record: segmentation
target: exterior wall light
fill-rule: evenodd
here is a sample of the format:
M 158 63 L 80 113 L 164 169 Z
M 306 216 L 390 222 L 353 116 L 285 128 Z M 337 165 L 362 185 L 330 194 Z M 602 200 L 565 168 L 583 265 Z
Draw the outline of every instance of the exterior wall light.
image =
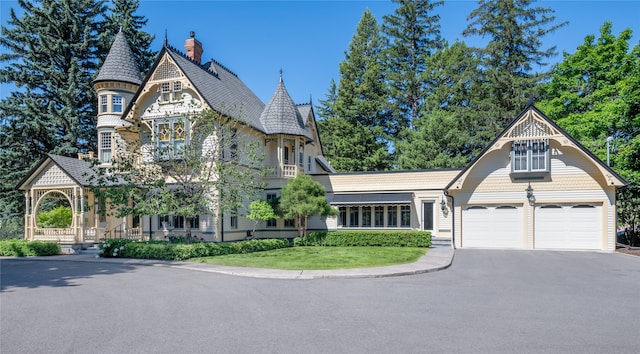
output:
M 529 185 L 526 190 L 527 194 L 527 199 L 530 205 L 533 206 L 536 200 L 535 196 L 533 194 L 533 189 L 530 184 Z
M 446 203 L 445 198 L 441 198 L 440 203 L 440 207 L 443 213 L 446 214 L 448 213 L 448 211 Z

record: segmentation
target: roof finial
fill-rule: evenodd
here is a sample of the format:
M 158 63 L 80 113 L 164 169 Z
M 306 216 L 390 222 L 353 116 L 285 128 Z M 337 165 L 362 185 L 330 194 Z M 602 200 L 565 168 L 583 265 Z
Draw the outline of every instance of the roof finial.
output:
M 527 105 L 530 106 L 534 105 L 535 99 L 534 100 L 533 87 L 532 89 L 531 87 L 530 92 L 528 103 Z
M 283 71 L 281 67 L 279 71 L 280 77 L 280 82 L 282 82 Z
M 168 46 L 168 40 L 167 29 L 165 29 L 165 35 L 164 42 L 164 46 Z

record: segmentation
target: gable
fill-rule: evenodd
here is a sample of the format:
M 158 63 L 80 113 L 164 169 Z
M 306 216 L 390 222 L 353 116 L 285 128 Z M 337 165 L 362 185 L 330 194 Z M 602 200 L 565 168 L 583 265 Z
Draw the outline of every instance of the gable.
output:
M 518 142 L 539 140 L 548 142 L 548 146 L 552 144 L 567 148 L 567 152 L 579 155 L 579 159 L 586 159 L 590 167 L 590 173 L 598 174 L 610 186 L 620 187 L 628 184 L 625 180 L 607 166 L 597 157 L 569 135 L 534 106 L 529 106 L 472 161 L 447 185 L 446 189 L 461 190 L 473 169 L 480 165 L 486 165 L 485 159 L 509 159 L 512 144 Z

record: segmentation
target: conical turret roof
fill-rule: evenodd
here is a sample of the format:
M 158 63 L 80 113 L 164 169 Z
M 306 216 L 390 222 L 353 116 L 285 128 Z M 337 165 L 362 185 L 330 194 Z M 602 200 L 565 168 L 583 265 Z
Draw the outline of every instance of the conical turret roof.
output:
M 125 82 L 139 85 L 142 83 L 142 79 L 132 51 L 122 30 L 120 30 L 116 36 L 116 37 L 94 83 L 105 81 L 114 81 Z
M 311 135 L 307 130 L 300 112 L 289 95 L 285 87 L 281 76 L 278 86 L 274 94 L 264 109 L 260 117 L 260 121 L 265 128 L 268 134 L 282 134 L 302 136 L 311 139 Z

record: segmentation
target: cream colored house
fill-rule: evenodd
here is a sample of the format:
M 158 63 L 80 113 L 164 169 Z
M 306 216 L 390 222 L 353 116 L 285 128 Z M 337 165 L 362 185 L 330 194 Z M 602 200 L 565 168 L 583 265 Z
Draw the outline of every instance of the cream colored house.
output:
M 109 167 L 114 158 L 139 141 L 143 161 L 152 144 L 184 144 L 193 129 L 183 117 L 195 110 L 211 109 L 241 121 L 241 138 L 260 142 L 265 156 L 264 164 L 274 172 L 265 178 L 264 199 L 278 198 L 283 185 L 299 174 L 309 174 L 326 188 L 328 202 L 338 210 L 338 216 L 326 219 L 312 218 L 308 224 L 310 230 L 372 229 L 426 230 L 456 247 L 614 250 L 616 224 L 615 189 L 626 185 L 625 181 L 534 107 L 530 106 L 475 159 L 465 169 L 336 173 L 324 157 L 311 103 L 294 105 L 281 77 L 270 101 L 265 104 L 232 72 L 214 60 L 202 63 L 203 48 L 193 33 L 185 42 L 185 54 L 165 43 L 149 73 L 141 78 L 124 34 L 119 33 L 94 83 L 98 98 L 98 148 L 96 157 L 101 167 Z M 89 162 L 50 154 L 19 183 L 18 188 L 25 191 L 27 211 L 25 218 L 25 238 L 75 243 L 92 242 L 105 238 L 126 237 L 134 239 L 163 238 L 167 233 L 180 234 L 184 232 L 184 218 L 174 215 L 157 215 L 117 219 L 102 210 L 101 201 L 95 199 L 88 188 L 91 183 Z M 192 232 L 209 241 L 243 240 L 254 225 L 241 215 L 212 214 L 202 215 L 192 221 Z M 51 194 L 65 198 L 74 211 L 73 226 L 63 229 L 41 229 L 36 222 L 37 209 L 43 199 Z M 282 219 L 258 224 L 257 237 L 292 237 L 298 233 L 294 221 Z

